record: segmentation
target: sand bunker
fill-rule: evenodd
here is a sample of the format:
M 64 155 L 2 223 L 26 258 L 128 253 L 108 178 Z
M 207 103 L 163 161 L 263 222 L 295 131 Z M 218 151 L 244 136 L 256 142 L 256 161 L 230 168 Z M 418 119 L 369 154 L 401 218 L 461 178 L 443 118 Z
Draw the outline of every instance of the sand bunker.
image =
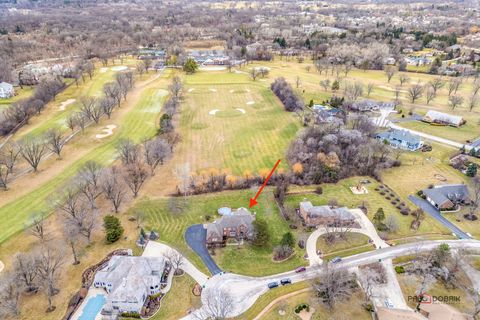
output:
M 65 110 L 66 106 L 67 106 L 75 102 L 77 100 L 75 99 L 69 99 L 65 101 L 60 104 L 59 109 L 60 110 Z
M 236 108 L 236 110 L 244 114 L 247 112 L 243 109 L 241 108 L 240 108 Z
M 199 68 L 199 70 L 206 71 L 220 71 L 228 69 L 224 66 L 203 66 Z
M 108 71 L 108 68 L 103 67 L 100 69 L 100 73 L 104 73 Z
M 4 268 L 4 265 L 2 261 L 0 261 L 0 272 L 2 272 Z
M 116 67 L 112 67 L 111 70 L 114 71 L 121 71 L 126 70 L 129 68 L 126 66 L 114 66 Z
M 217 90 L 212 88 L 208 89 L 212 92 L 217 92 Z
M 189 91 L 187 92 L 192 92 L 196 89 L 193 88 L 191 88 L 187 90 Z
M 253 101 L 249 101 L 245 104 L 250 105 L 252 105 L 256 103 Z
M 246 89 L 247 92 L 250 92 L 250 89 Z
M 219 111 L 221 110 L 217 109 L 212 109 L 214 110 L 209 111 L 209 115 L 214 115 Z
M 113 129 L 114 129 L 118 126 L 114 125 L 108 125 L 101 131 L 104 133 L 100 134 L 97 134 L 95 137 L 98 139 L 102 139 L 109 136 L 113 134 Z
M 232 89 L 228 91 L 231 93 L 234 93 L 236 91 Z

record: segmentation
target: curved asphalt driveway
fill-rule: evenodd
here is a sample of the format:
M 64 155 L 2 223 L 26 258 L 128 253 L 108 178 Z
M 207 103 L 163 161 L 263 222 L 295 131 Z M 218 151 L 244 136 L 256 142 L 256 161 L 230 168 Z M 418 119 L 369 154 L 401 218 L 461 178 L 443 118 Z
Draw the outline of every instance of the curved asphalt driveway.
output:
M 222 272 L 213 259 L 210 255 L 206 246 L 206 230 L 202 224 L 191 225 L 186 231 L 185 234 L 185 239 L 188 245 L 201 259 L 207 267 L 213 276 Z
M 433 206 L 427 201 L 423 199 L 418 198 L 414 196 L 409 196 L 408 199 L 413 202 L 413 203 L 438 221 L 443 225 L 449 229 L 460 239 L 471 239 L 471 237 L 464 232 L 459 228 L 447 219 Z

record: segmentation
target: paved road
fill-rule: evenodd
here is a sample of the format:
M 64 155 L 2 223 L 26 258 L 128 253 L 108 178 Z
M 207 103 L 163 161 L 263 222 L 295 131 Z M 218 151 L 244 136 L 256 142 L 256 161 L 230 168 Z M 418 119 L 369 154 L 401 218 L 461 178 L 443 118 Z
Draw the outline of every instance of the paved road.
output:
M 431 216 L 453 232 L 458 238 L 463 239 L 471 239 L 471 237 L 469 236 L 455 225 L 447 219 L 434 207 L 427 201 L 416 197 L 411 195 L 411 196 L 407 197 L 416 205 Z
M 206 241 L 205 243 L 206 235 L 206 230 L 202 224 L 191 225 L 186 231 L 185 234 L 185 239 L 190 248 L 200 257 L 213 276 L 222 272 L 222 270 L 218 266 L 210 255 L 206 246 Z
M 265 277 L 251 277 L 234 274 L 219 274 L 214 276 L 205 284 L 205 288 L 202 292 L 202 303 L 205 305 L 208 296 L 218 294 L 235 293 L 230 295 L 233 300 L 233 309 L 229 314 L 230 317 L 238 316 L 250 308 L 260 296 L 268 291 L 267 284 L 272 281 L 278 281 L 283 278 L 290 278 L 293 283 L 315 278 L 322 274 L 322 270 L 320 266 L 315 266 L 311 267 L 307 267 L 307 271 L 300 273 L 296 273 L 292 271 Z M 344 259 L 336 265 L 340 267 L 344 267 L 349 269 L 368 264 L 407 255 L 416 254 L 427 251 L 430 251 L 443 243 L 447 243 L 453 250 L 462 248 L 480 252 L 480 241 L 474 240 L 431 240 L 429 241 L 411 243 L 380 249 L 355 255 Z M 191 315 L 185 317 L 182 319 L 189 320 L 197 319 L 203 310 L 198 310 L 194 312 L 197 316 Z
M 454 141 L 439 137 L 428 134 L 399 126 L 392 123 L 389 123 L 389 127 L 395 129 L 402 130 L 406 130 L 413 134 L 427 139 L 433 141 L 449 146 L 459 149 L 463 147 L 463 145 L 468 152 L 472 147 L 471 145 L 459 143 Z

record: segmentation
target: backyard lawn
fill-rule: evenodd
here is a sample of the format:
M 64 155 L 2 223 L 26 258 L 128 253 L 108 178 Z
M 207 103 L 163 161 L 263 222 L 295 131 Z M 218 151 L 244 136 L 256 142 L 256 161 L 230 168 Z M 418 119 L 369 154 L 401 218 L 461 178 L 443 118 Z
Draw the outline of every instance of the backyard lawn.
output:
M 345 235 L 346 239 L 338 239 L 332 243 L 327 242 L 325 235 L 320 236 L 317 241 L 317 250 L 321 250 L 320 251 L 322 255 L 321 258 L 325 260 L 329 260 L 337 256 L 344 257 L 364 252 L 371 251 L 375 249 L 373 245 L 369 243 L 369 237 L 365 235 L 357 233 L 348 233 Z
M 162 300 L 160 310 L 152 317 L 149 319 L 156 320 L 176 320 L 181 318 L 186 315 L 189 310 L 199 308 L 201 305 L 200 297 L 194 296 L 192 291 L 195 284 L 195 282 L 189 275 L 185 274 L 183 276 L 174 278 L 171 289 Z
M 410 230 L 410 225 L 413 217 L 400 214 L 399 210 L 387 199 L 374 189 L 381 185 L 370 177 L 356 177 L 342 180 L 335 184 L 325 184 L 321 185 L 323 192 L 320 196 L 314 192 L 316 188 L 315 186 L 291 186 L 289 190 L 290 194 L 287 197 L 285 202 L 287 209 L 291 211 L 298 207 L 300 202 L 306 199 L 314 205 L 326 205 L 331 199 L 335 199 L 340 206 L 345 206 L 349 208 L 356 208 L 361 205 L 365 205 L 368 211 L 367 214 L 370 220 L 379 208 L 383 208 L 386 217 L 392 215 L 396 217 L 399 227 L 397 232 L 388 234 L 388 239 L 393 239 L 425 234 L 451 234 L 433 219 L 427 216 L 417 231 Z M 354 195 L 349 187 L 357 186 L 362 180 L 369 180 L 371 184 L 367 184 L 368 194 L 358 195 Z M 405 203 L 414 209 L 413 205 L 410 205 L 406 198 L 400 195 L 400 201 Z M 394 192 L 397 189 L 393 188 Z
M 206 215 L 210 216 L 210 222 L 218 217 L 217 212 L 218 208 L 227 206 L 232 208 L 247 207 L 249 198 L 256 192 L 251 190 L 243 190 L 239 191 L 227 191 L 219 193 L 191 196 L 185 199 L 181 198 L 142 199 L 129 211 L 140 210 L 146 214 L 148 227 L 158 231 L 160 235 L 160 240 L 178 249 L 204 271 L 208 272 L 198 256 L 188 247 L 184 239 L 184 232 L 191 224 L 206 223 Z M 262 248 L 255 248 L 246 244 L 240 247 L 232 246 L 216 249 L 213 257 L 221 269 L 234 273 L 262 276 L 291 270 L 298 266 L 306 263 L 303 257 L 303 252 L 297 247 L 295 256 L 283 262 L 272 262 L 272 248 L 279 244 L 282 235 L 290 230 L 287 223 L 281 217 L 274 201 L 271 189 L 267 188 L 258 199 L 259 204 L 252 209 L 256 213 L 257 219 L 263 219 L 267 222 L 270 239 L 270 244 Z

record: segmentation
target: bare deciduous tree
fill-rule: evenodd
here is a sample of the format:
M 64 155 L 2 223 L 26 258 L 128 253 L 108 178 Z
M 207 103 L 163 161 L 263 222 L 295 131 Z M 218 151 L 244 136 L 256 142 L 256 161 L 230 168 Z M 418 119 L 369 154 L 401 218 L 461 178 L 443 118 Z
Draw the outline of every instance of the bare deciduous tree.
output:
M 330 85 L 330 80 L 328 79 L 324 79 L 326 80 L 321 80 L 320 83 L 321 86 L 323 87 L 324 91 L 328 91 L 328 88 L 329 90 L 331 83 Z
M 47 145 L 46 145 L 49 150 L 54 153 L 59 157 L 57 158 L 61 158 L 61 152 L 65 144 L 62 133 L 57 129 L 50 129 L 45 135 Z
M 78 260 L 77 247 L 79 245 L 81 241 L 80 237 L 81 235 L 81 231 L 77 224 L 71 224 L 67 219 L 63 219 L 63 227 L 62 231 L 66 241 L 70 247 L 73 256 L 74 262 L 73 260 L 73 265 L 77 265 L 81 262 Z
M 374 88 L 374 84 L 372 83 L 368 83 L 367 86 L 367 97 L 371 97 L 370 96 Z
M 428 104 L 435 99 L 436 95 L 435 92 L 431 86 L 430 86 L 426 88 L 426 100 L 427 104 Z
M 38 265 L 39 251 L 32 251 L 27 253 L 20 252 L 16 253 L 13 259 L 13 266 L 16 273 L 16 277 L 26 292 L 34 292 L 38 290 Z
M 415 101 L 419 99 L 423 94 L 423 87 L 419 84 L 417 83 L 409 88 L 408 90 L 408 94 L 410 98 L 411 103 L 415 103 Z
M 232 312 L 234 308 L 234 301 L 230 293 L 223 290 L 216 291 L 210 290 L 206 290 L 202 295 L 202 308 L 192 313 L 192 316 L 197 319 L 202 320 L 208 319 L 223 320 L 228 318 Z
M 180 96 L 181 91 L 183 87 L 180 77 L 176 76 L 177 77 L 174 77 L 171 84 L 169 88 L 170 90 L 170 91 L 174 97 L 179 98 Z
M 47 230 L 45 219 L 46 219 L 46 213 L 42 211 L 41 212 L 35 213 L 31 215 L 30 229 L 29 229 L 31 234 L 35 237 L 38 238 L 41 243 L 46 243 L 44 242 L 48 241 L 49 237 Z
M 167 141 L 161 138 L 155 138 L 151 140 L 146 140 L 143 144 L 144 153 L 144 157 L 145 161 L 151 170 L 151 175 L 153 176 L 156 168 L 159 164 L 163 165 L 164 160 L 168 158 L 171 154 L 171 147 Z
M 46 147 L 44 142 L 38 139 L 30 138 L 26 138 L 20 142 L 20 148 L 22 157 L 26 160 L 29 165 L 33 168 L 34 172 L 36 172 L 39 164 L 46 152 Z
M 165 257 L 172 267 L 175 273 L 175 275 L 179 275 L 183 273 L 183 270 L 181 270 L 182 265 L 184 264 L 184 260 L 185 260 L 182 254 L 176 250 L 172 249 L 170 249 L 166 254 L 165 252 Z
M 393 77 L 396 73 L 397 71 L 395 67 L 391 66 L 387 66 L 385 69 L 385 73 L 387 77 L 388 81 L 389 83 Z
M 399 77 L 400 86 L 403 86 L 403 84 L 407 83 L 410 79 L 407 75 L 403 74 L 402 73 Z
M 333 309 L 336 303 L 340 302 L 341 300 L 349 297 L 352 293 L 352 284 L 354 280 L 353 276 L 345 269 L 341 268 L 334 264 L 329 263 L 325 263 L 321 270 L 321 274 L 318 278 L 314 280 L 312 285 L 317 295 L 321 300 L 329 309 Z
M 436 95 L 438 93 L 436 92 L 444 86 L 444 82 L 442 78 L 441 77 L 437 77 L 435 78 L 429 82 L 429 83 L 433 90 Z
M 448 83 L 448 96 L 451 96 L 452 93 L 456 93 L 459 88 L 461 84 L 461 78 L 452 78 Z
M 123 139 L 121 140 L 120 140 L 116 147 L 117 152 L 119 156 L 119 157 L 124 165 L 128 165 L 133 163 L 138 162 L 139 158 L 138 146 L 134 144 L 133 140 L 127 139 Z
M 135 162 L 129 164 L 125 166 L 125 170 L 124 179 L 127 185 L 132 192 L 134 198 L 136 198 L 140 189 L 148 176 L 148 172 L 143 163 L 139 162 Z
M 121 205 L 126 195 L 125 186 L 122 180 L 120 170 L 116 166 L 112 166 L 112 167 L 105 169 L 102 174 L 102 181 L 101 186 L 104 194 L 107 199 L 112 203 L 115 213 L 118 213 Z
M 45 246 L 40 252 L 39 260 L 38 265 L 38 271 L 42 284 L 42 286 L 47 296 L 48 304 L 47 313 L 55 310 L 52 299 L 55 294 L 59 291 L 56 287 L 57 287 L 59 274 L 64 263 L 64 255 L 61 248 L 49 246 Z
M 448 100 L 449 102 L 450 107 L 451 105 L 452 110 L 454 110 L 458 107 L 462 105 L 464 100 L 463 97 L 456 95 L 450 95 Z
M 17 281 L 15 274 L 11 272 L 4 272 L 0 277 L 0 318 L 17 318 L 20 314 L 20 302 L 22 290 Z

